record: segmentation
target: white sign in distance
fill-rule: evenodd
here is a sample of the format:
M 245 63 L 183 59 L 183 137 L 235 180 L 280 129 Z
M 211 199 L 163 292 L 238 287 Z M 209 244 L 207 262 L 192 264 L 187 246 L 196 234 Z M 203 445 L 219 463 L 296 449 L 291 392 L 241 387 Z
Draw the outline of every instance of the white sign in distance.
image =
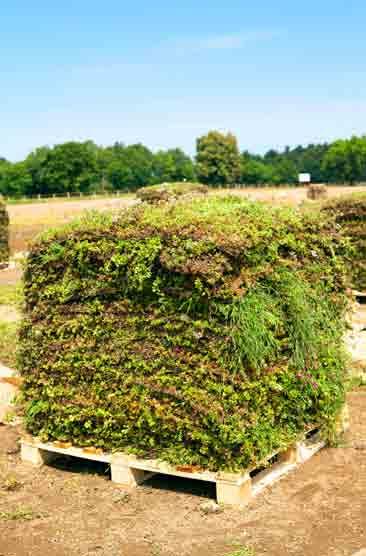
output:
M 298 179 L 299 183 L 310 183 L 311 181 L 311 174 L 309 173 L 301 173 L 298 175 Z

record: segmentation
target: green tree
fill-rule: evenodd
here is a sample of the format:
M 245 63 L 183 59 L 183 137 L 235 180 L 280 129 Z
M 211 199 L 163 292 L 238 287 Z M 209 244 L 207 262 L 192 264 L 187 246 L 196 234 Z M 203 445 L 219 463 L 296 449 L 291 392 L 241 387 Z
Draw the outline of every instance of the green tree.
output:
M 107 179 L 115 190 L 132 189 L 136 189 L 153 183 L 153 155 L 151 151 L 142 144 L 138 144 L 125 146 L 121 143 L 117 143 L 108 149 L 104 156 L 107 161 L 105 170 Z
M 27 187 L 24 192 L 25 195 L 46 194 L 48 193 L 48 186 L 45 178 L 45 174 L 47 166 L 47 162 L 51 149 L 47 146 L 42 146 L 29 154 L 25 161 L 29 172 L 31 176 L 31 183 L 27 185 Z
M 153 153 L 146 147 L 140 143 L 138 144 L 127 146 L 125 152 L 128 165 L 131 176 L 130 182 L 126 184 L 128 187 L 137 188 L 153 183 L 153 176 L 152 172 L 153 166 Z
M 181 149 L 178 148 L 174 149 L 170 149 L 166 151 L 160 150 L 154 155 L 153 168 L 154 181 L 157 183 L 168 182 L 193 181 L 195 178 L 195 171 L 193 163 L 190 157 L 185 154 Z
M 276 184 L 286 183 L 287 184 L 297 184 L 298 173 L 305 172 L 310 173 L 313 181 L 318 182 L 325 180 L 325 175 L 322 168 L 324 156 L 329 148 L 327 144 L 319 144 L 317 145 L 311 144 L 305 147 L 300 145 L 292 149 L 288 146 L 281 152 L 271 149 L 263 156 L 263 162 L 268 166 L 272 168 L 271 172 L 272 174 L 271 183 Z
M 298 172 L 295 163 L 289 158 L 284 157 L 279 159 L 276 163 L 272 165 L 272 179 L 273 183 L 278 184 L 293 184 L 297 182 Z
M 97 146 L 90 141 L 82 143 L 72 141 L 57 145 L 51 149 L 44 148 L 41 150 L 39 149 L 28 158 L 27 163 L 31 171 L 33 180 L 32 187 L 40 193 L 48 193 L 85 192 L 91 189 L 100 179 L 97 166 Z
M 241 160 L 241 183 L 245 185 L 262 185 L 271 182 L 272 176 L 271 167 L 267 164 L 260 160 L 255 159 L 246 153 L 243 153 Z
M 0 193 L 6 196 L 13 197 L 19 197 L 23 195 L 31 185 L 32 179 L 26 164 L 24 161 L 14 163 L 6 162 L 0 164 Z
M 217 131 L 210 131 L 208 134 L 197 139 L 197 153 L 196 157 L 198 178 L 201 182 L 215 186 L 238 183 L 241 173 L 240 156 L 236 137 L 230 133 L 224 134 Z
M 350 140 L 338 140 L 333 143 L 325 155 L 323 165 L 323 171 L 326 176 L 328 181 L 345 182 L 352 185 L 356 182 L 365 178 L 366 172 L 366 136 L 360 137 L 353 136 Z

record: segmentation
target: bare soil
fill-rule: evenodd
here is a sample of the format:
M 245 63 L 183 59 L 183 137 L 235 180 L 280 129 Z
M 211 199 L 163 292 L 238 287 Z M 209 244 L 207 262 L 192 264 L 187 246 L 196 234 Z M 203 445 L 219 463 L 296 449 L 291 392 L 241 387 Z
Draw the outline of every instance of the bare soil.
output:
M 19 321 L 20 320 L 20 316 L 19 311 L 16 310 L 13 306 L 9 305 L 0 305 L 0 322 L 7 323 L 14 323 Z
M 205 515 L 200 508 L 203 502 L 214 495 L 213 487 L 206 483 L 157 476 L 139 488 L 127 490 L 116 486 L 109 479 L 107 467 L 61 459 L 53 465 L 38 469 L 20 461 L 18 450 L 18 432 L 14 427 L 4 426 L 0 429 L 0 554 L 5 556 L 80 556 L 222 556 L 236 552 L 239 546 L 252 547 L 257 555 L 288 556 L 350 556 L 366 546 L 366 389 L 350 393 L 351 429 L 341 447 L 324 449 L 313 458 L 256 498 L 244 510 L 226 509 L 220 513 Z
M 0 287 L 5 286 L 11 286 L 15 285 L 20 282 L 22 275 L 22 270 L 19 266 L 19 268 L 4 269 L 0 270 Z

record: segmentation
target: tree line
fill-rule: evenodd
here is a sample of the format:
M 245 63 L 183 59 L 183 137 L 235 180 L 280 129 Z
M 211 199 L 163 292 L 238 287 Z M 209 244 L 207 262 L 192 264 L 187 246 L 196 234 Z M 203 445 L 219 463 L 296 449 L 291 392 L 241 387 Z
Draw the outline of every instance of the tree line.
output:
M 61 194 L 79 192 L 86 193 L 116 191 L 132 191 L 144 186 L 165 182 L 184 181 L 199 181 L 211 186 L 244 185 L 293 185 L 298 183 L 298 173 L 310 173 L 313 182 L 354 183 L 366 180 L 366 136 L 335 141 L 330 144 L 311 144 L 307 146 L 287 147 L 282 151 L 271 149 L 262 156 L 245 151 L 240 152 L 237 140 L 233 134 L 211 131 L 206 135 L 198 138 L 196 144 L 196 155 L 193 159 L 179 148 L 158 151 L 154 153 L 142 144 L 127 145 L 117 142 L 113 146 L 101 147 L 91 141 L 79 142 L 72 141 L 50 147 L 39 147 L 22 161 L 13 163 L 0 157 L 0 194 L 11 197 Z

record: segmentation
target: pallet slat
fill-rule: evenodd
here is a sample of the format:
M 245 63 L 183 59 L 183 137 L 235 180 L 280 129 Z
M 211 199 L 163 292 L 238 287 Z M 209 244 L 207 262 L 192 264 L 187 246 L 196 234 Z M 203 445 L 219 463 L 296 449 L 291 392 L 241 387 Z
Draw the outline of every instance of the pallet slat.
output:
M 318 452 L 325 444 L 315 435 L 311 438 L 306 438 L 295 443 L 285 451 L 273 454 L 267 458 L 268 467 L 261 470 L 256 468 L 237 473 L 215 472 L 208 471 L 188 466 L 173 466 L 165 462 L 157 460 L 140 459 L 134 456 L 123 453 L 104 453 L 96 449 L 74 447 L 62 442 L 44 443 L 33 437 L 24 437 L 21 442 L 21 456 L 23 461 L 39 466 L 49 463 L 60 455 L 70 456 L 110 464 L 112 481 L 123 486 L 134 488 L 157 473 L 191 479 L 212 482 L 216 484 L 216 490 L 217 500 L 219 504 L 239 506 L 246 505 L 251 499 L 286 475 L 300 464 L 305 462 Z M 276 461 L 268 464 L 275 456 Z

